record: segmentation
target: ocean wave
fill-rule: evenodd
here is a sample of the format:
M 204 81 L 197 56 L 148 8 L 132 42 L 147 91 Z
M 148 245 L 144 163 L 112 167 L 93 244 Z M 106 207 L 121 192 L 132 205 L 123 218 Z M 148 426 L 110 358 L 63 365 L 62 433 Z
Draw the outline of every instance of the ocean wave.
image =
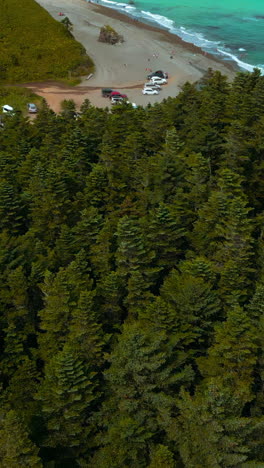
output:
M 228 57 L 232 60 L 236 62 L 239 66 L 241 68 L 250 72 L 251 72 L 255 69 L 253 68 L 258 68 L 261 72 L 262 75 L 264 75 L 264 69 L 263 65 L 252 65 L 242 61 L 235 55 L 230 52 L 228 52 L 224 50 L 218 48 L 217 50 L 220 54 Z
M 170 31 L 173 29 L 174 21 L 169 19 L 166 17 L 161 15 L 155 14 L 153 14 L 147 11 L 143 11 L 142 9 L 141 14 L 142 16 L 156 23 L 169 30 Z
M 199 33 L 188 30 L 184 27 L 176 28 L 175 26 L 171 32 L 175 33 L 176 34 L 180 37 L 186 42 L 192 43 L 199 47 L 211 52 L 211 49 L 216 49 L 219 44 L 222 42 L 218 41 L 214 41 L 206 39 L 202 33 Z
M 255 16 L 256 17 L 243 17 L 242 20 L 245 21 L 252 21 L 257 22 L 261 19 L 259 18 Z
M 109 4 L 117 6 L 115 7 L 117 8 L 119 7 L 120 8 L 128 6 L 128 4 L 124 3 L 120 3 L 110 0 L 104 0 L 101 2 L 99 3 L 104 3 Z
M 96 2 L 96 3 L 105 4 L 107 4 L 104 6 L 111 6 L 109 7 L 122 11 L 123 13 L 125 9 L 127 11 L 132 10 L 136 10 L 138 9 L 134 6 L 126 3 L 118 3 L 112 0 L 101 0 L 100 2 Z M 94 4 L 95 2 L 95 1 L 93 2 Z

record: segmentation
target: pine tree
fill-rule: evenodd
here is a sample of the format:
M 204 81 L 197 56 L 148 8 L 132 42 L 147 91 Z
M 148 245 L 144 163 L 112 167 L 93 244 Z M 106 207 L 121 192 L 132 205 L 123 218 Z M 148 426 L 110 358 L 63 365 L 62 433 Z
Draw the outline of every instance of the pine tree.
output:
M 146 151 L 149 155 L 154 154 L 160 150 L 165 140 L 166 135 L 166 131 L 169 125 L 171 126 L 172 122 L 170 122 L 167 115 L 163 110 L 161 106 L 155 105 L 146 110 L 145 114 L 145 118 L 143 122 L 144 133 L 146 144 L 145 142 Z
M 0 463 L 2 468 L 16 468 L 19 466 L 27 468 L 40 468 L 43 466 L 39 457 L 38 456 L 38 449 L 31 441 L 27 430 L 22 421 L 20 421 L 15 411 L 11 410 L 5 413 L 1 418 L 0 429 Z
M 67 337 L 69 330 L 69 326 L 72 316 L 72 312 L 76 307 L 79 299 L 80 293 L 91 289 L 93 283 L 90 279 L 89 270 L 85 257 L 84 251 L 80 251 L 76 256 L 76 259 L 65 268 L 61 268 L 56 276 L 48 271 L 45 276 L 44 283 L 40 286 L 44 296 L 44 308 L 38 313 L 41 320 L 40 327 L 42 331 L 39 335 L 39 342 L 40 354 L 43 359 L 47 360 L 62 349 Z
M 124 297 L 124 280 L 116 271 L 111 271 L 110 273 L 102 277 L 100 281 L 97 286 L 96 292 L 102 315 L 102 320 L 106 325 L 108 330 L 112 330 L 119 327 L 121 325 L 124 314 L 124 310 L 122 306 L 122 301 Z
M 165 143 L 162 151 L 161 152 L 164 162 L 164 172 L 161 179 L 162 184 L 162 188 L 164 192 L 165 196 L 165 201 L 171 201 L 177 190 L 177 187 L 182 186 L 184 181 L 186 170 L 186 163 L 185 158 L 183 154 L 183 148 L 184 144 L 180 140 L 179 134 L 173 126 L 171 129 L 167 130 L 166 135 Z
M 99 211 L 105 211 L 107 206 L 108 196 L 109 198 L 108 183 L 108 179 L 106 167 L 102 164 L 99 163 L 92 166 L 92 170 L 86 179 L 86 185 L 83 194 L 83 202 L 85 207 L 90 206 L 98 207 Z
M 258 336 L 255 324 L 240 307 L 236 306 L 229 311 L 226 322 L 219 324 L 216 328 L 215 342 L 209 350 L 207 357 L 202 357 L 197 359 L 200 372 L 204 378 L 202 382 L 196 389 L 194 396 L 190 396 L 187 392 L 183 392 L 178 404 L 180 412 L 172 432 L 178 443 L 179 451 L 184 464 L 191 467 L 206 466 L 212 468 L 237 467 L 244 461 L 248 460 L 257 462 L 263 459 L 263 439 L 264 417 L 249 417 L 248 411 L 249 405 L 254 398 L 254 378 L 258 349 Z
M 217 264 L 225 264 L 222 268 L 220 266 L 221 276 L 219 283 L 220 293 L 228 300 L 236 297 L 239 301 L 243 301 L 248 295 L 248 289 L 251 284 L 250 277 L 254 271 L 252 263 L 252 257 L 253 253 L 252 249 L 253 239 L 251 234 L 252 230 L 252 223 L 248 215 L 251 209 L 246 206 L 246 202 L 241 197 L 236 197 L 230 204 L 229 209 L 224 226 L 218 225 L 218 236 L 223 238 L 222 244 L 214 257 Z
M 211 160 L 199 153 L 194 153 L 187 156 L 186 163 L 188 170 L 186 173 L 186 183 L 189 187 L 188 199 L 192 205 L 195 213 L 202 205 L 208 199 L 209 185 L 212 175 Z
M 91 291 L 82 291 L 76 308 L 72 312 L 72 318 L 69 329 L 68 343 L 71 343 L 73 354 L 80 359 L 82 359 L 84 363 L 87 362 L 90 368 L 93 366 L 97 369 L 104 362 L 102 354 L 102 350 L 108 335 L 103 336 L 103 332 L 100 323 L 101 318 L 95 308 L 94 300 L 95 292 Z
M 156 446 L 155 446 L 151 453 L 151 462 L 148 466 L 148 468 L 175 468 L 176 465 L 173 456 L 172 452 L 167 448 L 169 447 L 160 444 Z
M 8 385 L 3 392 L 3 401 L 9 404 L 10 408 L 14 409 L 18 417 L 23 419 L 23 420 L 27 425 L 32 424 L 32 420 L 39 414 L 39 405 L 35 399 L 35 395 L 38 389 L 38 385 L 40 380 L 40 377 L 35 360 L 32 358 L 25 357 L 17 369 L 9 379 Z
M 245 417 L 243 413 L 246 406 L 254 398 L 253 391 L 253 376 L 257 355 L 257 335 L 255 326 L 244 311 L 237 306 L 230 310 L 226 321 L 216 327 L 215 342 L 209 350 L 207 357 L 202 357 L 197 359 L 200 371 L 204 379 L 196 389 L 195 395 L 191 396 L 186 392 L 182 393 L 182 398 L 177 402 L 181 413 L 175 423 L 174 436 L 178 443 L 179 451 L 184 464 L 191 467 L 198 467 L 209 466 L 207 468 L 236 467 L 248 459 L 253 459 L 252 443 L 256 433 L 264 429 L 264 419 L 257 419 Z
M 153 257 L 153 253 L 145 246 L 142 229 L 137 221 L 131 217 L 125 216 L 120 219 L 117 228 L 117 237 L 118 247 L 116 253 L 116 260 L 118 269 L 120 274 L 127 276 L 133 271 L 141 269 L 145 267 Z
M 27 279 L 22 267 L 19 267 L 9 273 L 7 283 L 8 287 L 5 293 L 6 310 L 4 318 L 4 325 L 3 329 L 4 333 L 4 352 L 0 368 L 7 378 L 10 378 L 15 371 L 25 359 L 29 353 L 28 345 L 29 335 L 34 333 L 34 317 L 29 307 L 28 289 L 29 287 Z
M 102 215 L 98 211 L 98 209 L 92 206 L 93 207 L 85 208 L 81 213 L 81 218 L 79 222 L 75 226 L 73 230 L 74 236 L 74 240 L 75 244 L 83 249 L 88 253 L 93 245 L 102 227 L 103 219 Z
M 192 119 L 198 112 L 200 101 L 200 94 L 197 89 L 196 85 L 186 82 L 182 87 L 182 91 L 178 95 L 175 100 L 170 103 L 169 115 L 176 129 L 180 129 L 181 131 L 180 135 L 182 141 L 186 142 L 187 138 L 186 139 L 187 134 L 191 127 L 188 123 L 187 119 L 189 118 Z
M 31 209 L 32 225 L 33 228 L 48 244 L 53 246 L 61 225 L 67 222 L 67 218 L 71 213 L 71 206 L 69 193 L 64 174 L 54 161 L 51 161 L 46 171 L 40 164 L 35 170 L 35 173 L 33 174 L 29 188 L 32 199 Z
M 205 379 L 208 377 L 218 377 L 229 390 L 232 395 L 238 402 L 238 406 L 236 410 L 241 411 L 241 405 L 244 405 L 253 398 L 252 390 L 253 380 L 253 373 L 257 358 L 257 347 L 258 336 L 256 327 L 245 311 L 238 306 L 234 306 L 228 311 L 227 320 L 216 327 L 215 342 L 208 352 L 208 357 L 202 357 L 198 359 L 200 370 Z
M 147 303 L 150 296 L 150 292 L 148 290 L 148 282 L 141 272 L 136 270 L 131 272 L 130 276 L 127 283 L 127 289 L 128 293 L 124 303 L 127 307 L 129 312 L 129 316 L 132 317 L 137 318 L 140 311 L 145 308 Z
M 116 468 L 127 466 L 135 467 L 144 466 L 149 462 L 149 454 L 154 442 L 164 437 L 164 430 L 168 429 L 171 421 L 171 417 L 174 406 L 174 400 L 175 390 L 191 379 L 189 370 L 178 369 L 171 357 L 171 345 L 164 332 L 155 330 L 149 327 L 145 328 L 138 322 L 124 325 L 119 341 L 110 356 L 110 368 L 104 373 L 109 385 L 110 397 L 105 403 L 102 410 L 97 417 L 103 431 L 98 437 L 98 444 L 105 446 L 97 452 L 90 466 L 98 466 L 102 467 L 112 466 Z
M 155 251 L 155 260 L 153 260 L 155 265 L 165 272 L 176 266 L 178 260 L 184 250 L 184 243 L 185 231 L 181 226 L 178 219 L 174 217 L 167 205 L 163 204 L 159 204 L 159 206 L 154 210 L 150 212 L 149 222 L 148 223 L 146 236 L 151 250 Z
M 89 370 L 82 360 L 75 357 L 70 346 L 66 344 L 62 350 L 52 358 L 45 368 L 45 375 L 36 397 L 41 402 L 43 415 L 47 428 L 47 432 L 42 443 L 42 447 L 53 447 L 59 449 L 57 456 L 63 459 L 75 460 L 79 453 L 85 450 L 85 446 L 89 431 L 86 422 L 96 397 L 94 380 L 95 372 Z
M 78 125 L 83 131 L 84 136 L 85 134 L 86 153 L 89 157 L 89 162 L 93 163 L 92 169 L 95 169 L 98 164 L 94 164 L 98 162 L 99 150 L 105 130 L 109 116 L 108 110 L 87 105 L 86 101 L 85 99 L 80 109 L 82 114 L 81 119 L 77 120 Z
M 182 337 L 182 343 L 186 350 L 190 348 L 190 353 L 204 353 L 212 336 L 214 322 L 218 320 L 221 309 L 220 301 L 216 292 L 210 284 L 205 281 L 200 277 L 184 273 L 180 274 L 173 270 L 170 275 L 165 280 L 161 290 L 161 296 L 175 311 L 175 321 L 174 326 Z
M 248 418 L 235 418 L 231 413 L 229 417 L 225 417 L 225 409 L 228 409 L 229 405 L 233 405 L 232 395 L 223 387 L 216 382 L 212 382 L 202 391 L 197 392 L 194 397 L 190 396 L 187 392 L 182 392 L 181 398 L 178 402 L 180 413 L 176 421 L 174 432 L 181 458 L 185 466 L 192 468 L 224 468 L 241 466 L 241 463 L 247 460 L 249 451 L 246 445 L 247 438 L 252 430 L 251 426 L 252 424 Z
M 26 223 L 26 214 L 21 197 L 19 194 L 17 189 L 7 181 L 2 179 L 0 183 L 0 229 L 2 230 L 6 229 L 11 235 L 15 235 L 19 233 L 23 233 L 25 231 Z
M 243 304 L 248 296 L 254 270 L 252 262 L 253 250 L 253 238 L 252 236 L 253 224 L 250 218 L 251 209 L 247 205 L 247 200 L 241 187 L 242 178 L 228 169 L 219 170 L 218 186 L 218 190 L 213 191 L 207 203 L 198 212 L 198 217 L 192 236 L 192 240 L 195 247 L 198 252 L 206 256 L 214 262 L 216 271 L 220 274 L 219 288 L 221 296 L 226 303 L 231 304 L 234 300 Z
M 90 246 L 90 257 L 93 270 L 95 277 L 104 277 L 108 275 L 112 269 L 114 253 L 113 254 L 114 232 L 114 228 L 112 224 L 109 219 L 105 219 L 102 228 Z
M 257 418 L 262 421 L 264 413 L 264 340 L 263 342 L 264 330 L 264 288 L 263 283 L 257 284 L 255 293 L 247 307 L 247 311 L 249 316 L 255 325 L 258 331 L 257 339 L 259 348 L 258 350 L 257 361 L 254 372 L 254 391 L 255 397 L 251 405 L 251 409 L 250 410 L 252 418 Z M 256 459 L 264 461 L 263 452 L 264 454 L 264 447 L 262 426 L 260 430 L 254 431 L 250 446 Z
M 61 266 L 65 266 L 69 264 L 74 258 L 74 254 L 76 254 L 79 249 L 74 244 L 74 235 L 71 228 L 64 224 L 63 224 L 60 229 L 59 237 L 57 238 L 56 243 L 54 250 L 54 261 L 57 261 L 57 265 Z

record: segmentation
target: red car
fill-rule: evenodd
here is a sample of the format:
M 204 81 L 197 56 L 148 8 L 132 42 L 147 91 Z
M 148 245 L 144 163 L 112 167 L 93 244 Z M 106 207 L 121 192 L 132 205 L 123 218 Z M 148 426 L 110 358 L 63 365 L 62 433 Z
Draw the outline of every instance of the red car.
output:
M 127 95 L 125 94 L 121 94 L 120 92 L 116 91 L 112 91 L 110 95 L 109 94 L 110 99 L 113 97 L 118 97 L 116 96 L 123 98 L 123 99 L 127 99 Z

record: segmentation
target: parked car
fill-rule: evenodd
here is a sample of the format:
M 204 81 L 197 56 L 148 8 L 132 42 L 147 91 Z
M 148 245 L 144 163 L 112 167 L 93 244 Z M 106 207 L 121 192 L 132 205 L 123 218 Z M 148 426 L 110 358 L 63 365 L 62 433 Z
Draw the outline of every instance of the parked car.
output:
M 73 118 L 76 120 L 80 118 L 82 114 L 79 112 L 75 111 L 74 113 L 73 111 Z
M 118 91 L 112 91 L 109 96 L 110 99 L 115 96 L 120 96 L 121 93 Z
M 117 96 L 113 96 L 111 99 L 111 104 L 116 104 L 124 102 L 124 98 L 120 95 L 115 95 Z
M 151 88 L 145 88 L 142 90 L 142 94 L 152 95 L 156 95 L 159 94 L 159 91 L 155 89 Z
M 113 91 L 111 88 L 104 88 L 101 90 L 102 96 L 103 97 L 110 97 L 110 96 Z
M 150 81 L 154 84 L 166 84 L 167 82 L 168 81 L 164 78 L 156 77 L 152 77 Z
M 127 99 L 127 95 L 126 94 L 122 94 L 118 91 L 112 91 L 109 96 L 111 100 L 112 97 L 122 97 L 123 99 Z
M 14 108 L 11 106 L 7 104 L 5 105 L 3 105 L 2 108 L 2 112 L 4 113 L 8 113 L 13 114 L 14 112 Z
M 167 80 L 168 76 L 168 73 L 161 71 L 163 70 L 158 70 L 158 71 L 150 73 L 147 77 L 149 79 L 150 79 L 154 76 L 158 76 L 162 78 L 166 78 Z
M 33 103 L 29 103 L 27 104 L 28 112 L 31 113 L 37 113 L 38 110 L 36 105 Z
M 111 98 L 115 96 L 120 96 L 121 93 L 118 91 L 112 91 L 109 96 Z
M 155 83 L 154 83 L 151 81 L 147 82 L 144 85 L 145 89 L 147 87 L 149 87 L 160 90 L 161 88 L 161 86 L 159 84 Z

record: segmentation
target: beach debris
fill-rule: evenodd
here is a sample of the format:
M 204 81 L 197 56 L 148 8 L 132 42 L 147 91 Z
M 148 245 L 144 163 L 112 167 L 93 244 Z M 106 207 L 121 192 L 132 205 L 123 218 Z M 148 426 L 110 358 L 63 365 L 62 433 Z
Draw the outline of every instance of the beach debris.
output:
M 100 30 L 98 41 L 114 45 L 115 44 L 124 42 L 124 40 L 123 36 L 117 33 L 112 27 L 108 25 L 104 25 Z

